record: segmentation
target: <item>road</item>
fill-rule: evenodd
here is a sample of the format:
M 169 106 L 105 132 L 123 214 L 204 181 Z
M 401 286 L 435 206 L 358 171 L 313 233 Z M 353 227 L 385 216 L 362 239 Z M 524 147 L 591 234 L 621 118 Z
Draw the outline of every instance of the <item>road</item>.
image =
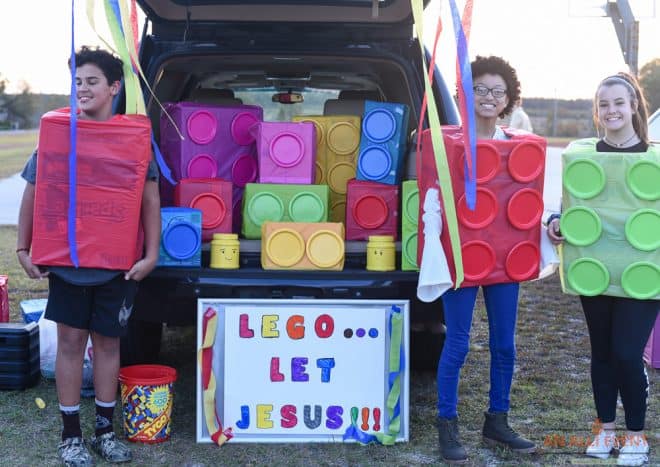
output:
M 546 154 L 546 162 L 544 200 L 546 212 L 558 212 L 560 208 L 561 188 L 561 152 L 563 148 L 549 147 Z M 0 225 L 17 225 L 19 206 L 25 183 L 18 173 L 14 176 L 0 180 Z

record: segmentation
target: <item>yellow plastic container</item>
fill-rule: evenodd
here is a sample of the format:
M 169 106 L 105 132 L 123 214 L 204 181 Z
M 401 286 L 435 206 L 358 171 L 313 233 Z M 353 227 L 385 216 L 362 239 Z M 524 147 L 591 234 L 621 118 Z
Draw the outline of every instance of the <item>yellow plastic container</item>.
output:
M 220 269 L 239 269 L 239 257 L 240 245 L 237 234 L 232 234 L 214 233 L 211 245 L 211 254 L 210 267 Z
M 262 226 L 262 239 L 261 258 L 262 268 L 269 270 L 279 269 L 300 270 L 342 270 L 344 262 L 344 228 L 342 223 L 289 223 L 265 222 Z
M 385 235 L 383 236 L 377 235 L 375 236 L 369 236 L 367 246 L 367 270 L 376 271 L 391 271 L 395 270 L 395 248 L 394 237 Z

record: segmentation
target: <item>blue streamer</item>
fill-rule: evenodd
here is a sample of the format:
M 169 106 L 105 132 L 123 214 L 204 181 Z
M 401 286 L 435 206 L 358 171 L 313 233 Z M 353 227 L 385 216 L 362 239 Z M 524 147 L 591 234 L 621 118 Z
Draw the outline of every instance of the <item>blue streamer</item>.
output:
M 69 171 L 69 200 L 67 224 L 67 235 L 71 261 L 76 268 L 80 266 L 77 252 L 76 237 L 76 210 L 77 200 L 76 196 L 77 180 L 77 159 L 76 155 L 77 149 L 77 92 L 75 75 L 76 71 L 74 24 L 74 8 L 75 0 L 71 0 L 71 7 L 71 79 L 70 104 L 70 132 Z
M 177 185 L 177 183 L 174 179 L 172 175 L 171 171 L 167 165 L 160 151 L 152 130 L 151 137 L 152 147 L 161 175 L 165 177 L 171 185 Z
M 125 34 L 124 32 L 122 23 L 121 18 L 120 8 L 118 2 L 118 0 L 109 0 L 109 3 L 115 15 L 115 17 L 118 23 L 120 30 L 123 36 Z
M 460 17 L 455 0 L 450 0 L 450 4 L 454 29 L 456 37 L 457 47 L 457 51 L 460 73 L 460 84 L 465 98 L 465 102 L 467 117 L 467 122 L 463 122 L 465 135 L 467 129 L 468 141 L 470 152 L 471 171 L 468 172 L 466 160 L 464 170 L 467 175 L 465 178 L 465 194 L 467 207 L 471 210 L 476 209 L 476 166 L 477 162 L 476 151 L 476 123 L 474 113 L 474 106 L 473 83 L 467 43 Z

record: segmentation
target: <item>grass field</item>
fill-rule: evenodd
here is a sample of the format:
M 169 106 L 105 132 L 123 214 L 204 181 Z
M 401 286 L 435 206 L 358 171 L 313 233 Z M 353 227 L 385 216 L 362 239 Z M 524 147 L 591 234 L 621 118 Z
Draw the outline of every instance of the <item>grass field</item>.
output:
M 489 352 L 486 314 L 480 299 L 475 313 L 472 348 L 462 374 L 459 408 L 463 439 L 471 457 L 470 465 L 519 465 L 538 466 L 573 465 L 587 462 L 579 445 L 589 435 L 594 413 L 589 377 L 589 351 L 585 323 L 576 297 L 562 295 L 556 275 L 542 281 L 525 283 L 521 289 L 519 325 L 517 338 L 518 360 L 511 397 L 512 405 L 510 416 L 514 426 L 544 447 L 541 453 L 531 456 L 518 456 L 508 452 L 486 448 L 480 441 L 482 413 L 487 406 Z M 177 368 L 171 440 L 157 445 L 133 445 L 134 465 L 203 466 L 230 465 L 321 465 L 334 466 L 357 465 L 439 465 L 437 437 L 433 424 L 436 400 L 434 372 L 412 371 L 410 378 L 410 441 L 390 447 L 343 444 L 238 444 L 229 442 L 224 447 L 195 443 L 195 412 L 196 332 L 194 328 L 165 327 L 161 363 Z M 0 450 L 3 454 L 3 465 L 22 466 L 42 466 L 57 465 L 55 451 L 61 427 L 54 382 L 43 379 L 36 387 L 21 391 L 0 391 Z M 16 227 L 0 227 L 0 273 L 8 273 L 12 321 L 20 321 L 19 304 L 22 299 L 46 296 L 46 283 L 26 278 L 14 257 Z M 654 452 L 659 444 L 658 372 L 650 370 L 651 395 L 647 420 L 647 427 L 652 449 L 651 465 L 659 465 L 660 457 Z M 83 431 L 92 432 L 93 399 L 82 399 Z M 33 401 L 40 396 L 48 405 L 41 411 Z M 115 415 L 116 429 L 121 433 L 121 413 Z M 551 445 L 548 440 L 564 439 L 565 446 Z M 622 426 L 623 414 L 621 410 L 618 418 Z
M 0 179 L 6 177 L 13 175 L 21 171 L 29 156 L 36 147 L 38 134 L 38 130 L 27 130 L 25 131 L 4 131 L 0 132 Z

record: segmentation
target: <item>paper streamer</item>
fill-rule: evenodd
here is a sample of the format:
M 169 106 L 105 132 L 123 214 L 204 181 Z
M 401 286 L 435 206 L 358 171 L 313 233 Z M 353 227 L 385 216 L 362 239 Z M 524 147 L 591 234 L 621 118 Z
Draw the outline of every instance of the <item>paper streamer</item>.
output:
M 215 397 L 216 387 L 216 381 L 212 366 L 213 352 L 213 347 L 217 331 L 217 312 L 212 308 L 208 308 L 203 317 L 202 345 L 199 351 L 198 362 L 202 370 L 203 407 L 207 429 L 213 442 L 219 446 L 221 446 L 226 442 L 233 437 L 232 428 L 229 427 L 223 430 L 223 426 L 217 414 Z
M 454 196 L 444 143 L 442 135 L 438 111 L 435 99 L 427 99 L 430 131 L 438 176 L 446 221 L 446 226 L 448 230 L 452 252 L 455 262 L 455 287 L 458 288 L 464 279 L 463 263 L 458 228 L 458 222 L 454 200 Z M 411 0 L 414 21 L 421 53 L 424 70 L 425 91 L 428 96 L 433 96 L 433 91 L 426 62 L 425 51 L 423 43 L 423 0 Z M 422 138 L 420 133 L 417 138 Z
M 390 343 L 388 369 L 388 384 L 389 390 L 386 402 L 386 407 L 389 422 L 384 433 L 368 434 L 358 428 L 358 407 L 351 407 L 351 423 L 343 435 L 344 440 L 355 440 L 362 444 L 376 443 L 384 445 L 393 445 L 401 429 L 400 420 L 401 375 L 404 369 L 405 355 L 402 344 L 403 332 L 403 319 L 400 308 L 393 305 L 391 308 L 388 328 L 390 336 Z
M 76 79 L 75 36 L 75 23 L 74 14 L 75 0 L 71 1 L 71 46 L 70 67 L 71 77 L 70 106 L 70 148 L 68 160 L 69 178 L 69 202 L 67 214 L 67 237 L 69 246 L 71 263 L 77 268 L 79 267 L 79 261 L 77 251 L 76 233 L 77 177 L 77 93 Z
M 137 8 L 135 0 L 132 0 L 130 12 L 126 10 L 128 6 L 120 4 L 115 0 L 106 0 L 106 16 L 108 16 L 108 11 L 112 12 L 112 19 L 108 17 L 108 22 L 115 21 L 119 26 L 119 31 L 125 45 L 130 58 L 130 68 L 136 90 L 134 97 L 139 100 L 139 107 L 143 109 L 142 115 L 146 115 L 146 109 L 139 84 L 138 75 L 149 91 L 155 101 L 171 122 L 182 140 L 184 139 L 178 127 L 156 96 L 145 77 L 139 63 L 138 53 L 137 24 Z M 160 151 L 152 130 L 152 148 L 161 174 L 173 185 L 177 184 Z M 121 56 L 119 52 L 113 47 L 99 34 L 95 24 L 95 0 L 87 0 L 86 11 L 90 25 L 101 41 L 105 44 L 108 49 Z M 126 107 L 128 112 L 129 107 L 137 107 L 138 104 L 128 106 L 129 97 L 128 93 L 129 83 L 125 78 L 126 98 L 127 102 Z M 125 66 L 124 71 L 125 77 L 128 61 L 122 57 Z M 122 17 L 129 18 L 125 21 L 121 21 Z M 130 32 L 126 40 L 126 30 Z
M 464 145 L 466 153 L 465 162 L 465 194 L 467 207 L 471 210 L 476 210 L 476 124 L 474 112 L 474 100 L 472 76 L 467 44 L 467 38 L 463 28 L 463 23 L 467 25 L 468 33 L 471 28 L 472 0 L 466 0 L 463 22 L 459 15 L 455 0 L 449 0 L 457 46 L 457 58 L 456 67 L 459 110 L 463 124 L 463 134 L 469 139 Z

